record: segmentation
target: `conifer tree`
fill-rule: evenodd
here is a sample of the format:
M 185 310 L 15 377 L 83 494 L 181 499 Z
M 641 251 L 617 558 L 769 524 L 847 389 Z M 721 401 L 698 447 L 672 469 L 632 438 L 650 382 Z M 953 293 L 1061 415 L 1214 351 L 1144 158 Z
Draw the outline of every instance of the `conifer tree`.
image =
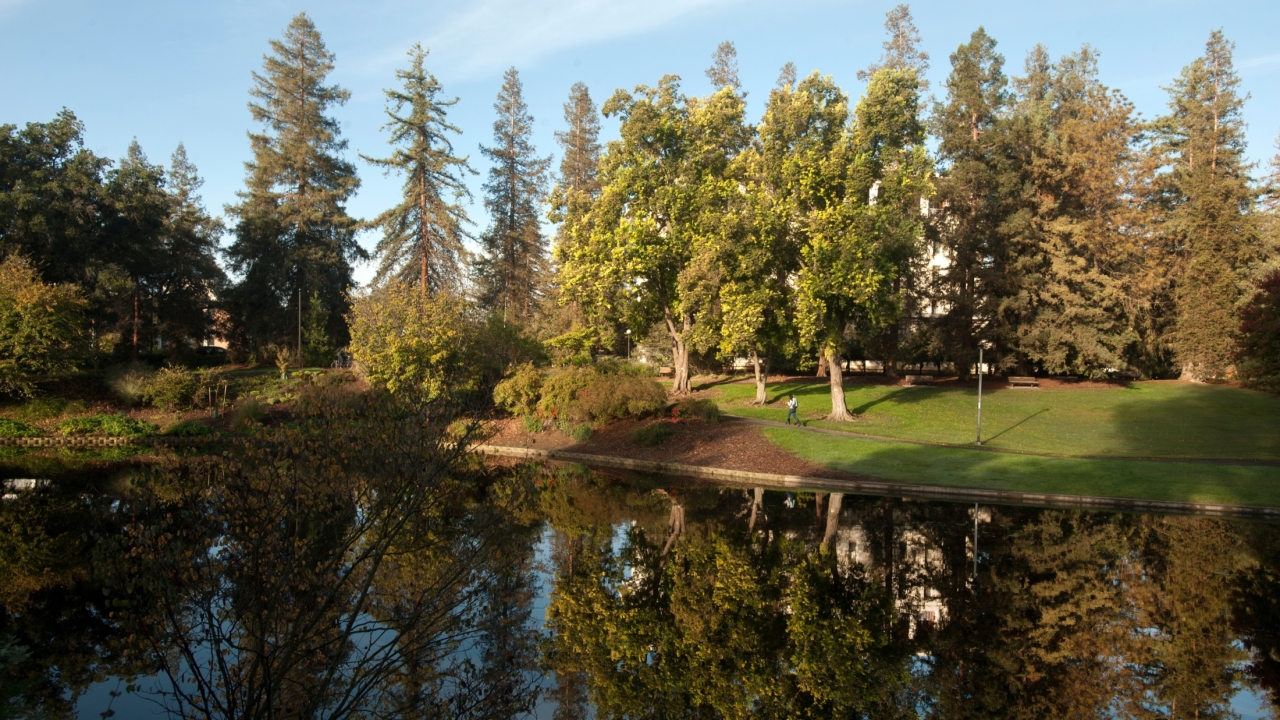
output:
M 263 74 L 255 73 L 249 108 L 254 120 L 264 125 L 264 132 L 249 134 L 254 159 L 246 163 L 247 181 L 239 203 L 226 209 L 236 220 L 234 241 L 226 253 L 232 269 L 242 277 L 229 299 L 236 343 L 250 349 L 295 338 L 299 298 L 316 291 L 330 318 L 328 331 L 336 346 L 345 345 L 348 336 L 345 320 L 352 280 L 352 262 L 366 256 L 354 238 L 360 222 L 348 215 L 346 204 L 360 184 L 354 166 L 342 158 L 348 142 L 340 138 L 339 122 L 328 113 L 350 99 L 348 90 L 325 83 L 335 61 L 310 18 L 304 12 L 292 19 L 281 40 L 271 40 L 272 54 L 264 58 Z
M 939 139 L 938 156 L 940 167 L 935 206 L 941 211 L 932 214 L 931 239 L 940 246 L 950 263 L 936 270 L 931 296 L 934 314 L 934 350 L 954 361 L 962 378 L 968 379 L 970 366 L 977 361 L 979 337 L 994 344 L 998 353 L 1008 350 L 1011 322 L 1005 302 L 1018 296 L 1019 270 L 1003 227 L 1012 205 L 1019 199 L 1017 170 L 1008 151 L 1003 118 L 1011 99 L 1001 57 L 995 50 L 996 42 L 980 28 L 951 55 L 952 72 L 945 83 L 947 97 L 933 108 L 932 133 Z
M 1235 355 L 1239 323 L 1235 316 L 1242 302 L 1251 295 L 1248 288 L 1252 267 L 1260 258 L 1260 239 L 1253 211 L 1254 192 L 1250 182 L 1242 110 L 1247 97 L 1238 93 L 1239 79 L 1232 64 L 1233 44 L 1219 31 L 1211 32 L 1204 55 L 1185 67 L 1169 88 L 1169 114 L 1155 121 L 1167 167 L 1163 177 L 1169 213 L 1164 228 L 1176 252 L 1175 295 L 1177 306 L 1172 345 L 1184 377 L 1194 379 L 1222 377 L 1228 372 Z
M 129 146 L 126 157 L 108 175 L 107 193 L 111 204 L 111 214 L 106 230 L 115 261 L 127 274 L 130 286 L 126 297 L 119 298 L 124 306 L 118 310 L 122 321 L 122 330 L 134 361 L 138 361 L 140 348 L 149 345 L 148 340 L 154 337 L 152 319 L 155 313 L 156 282 L 164 263 L 163 246 L 170 209 L 170 200 L 165 191 L 164 169 L 150 162 L 135 139 Z
M 713 55 L 713 64 L 704 72 L 716 90 L 725 87 L 731 87 L 738 91 L 740 87 L 736 49 L 732 41 L 724 41 L 719 44 Z
M 396 71 L 396 78 L 404 82 L 402 89 L 386 90 L 388 123 L 383 128 L 390 131 L 394 152 L 386 159 L 365 158 L 368 162 L 405 177 L 402 202 L 379 215 L 372 223 L 384 232 L 376 250 L 380 262 L 375 281 L 381 283 L 393 279 L 417 285 L 424 296 L 440 291 L 459 292 L 469 256 L 463 240 L 470 238 L 464 228 L 470 223 L 461 201 L 471 195 L 464 182 L 464 174 L 474 174 L 465 157 L 456 157 L 448 135 L 462 132 L 447 121 L 447 111 L 459 101 L 440 99 L 441 85 L 423 66 L 428 51 L 417 43 L 409 50 L 409 68 Z
M 597 173 L 601 148 L 598 141 L 600 126 L 598 109 L 590 96 L 588 87 L 583 82 L 577 82 L 571 87 L 569 100 L 564 104 L 564 118 L 567 128 L 554 134 L 564 153 L 560 167 L 560 185 L 573 191 L 596 195 L 599 189 Z
M 572 253 L 568 246 L 580 240 L 586 229 L 580 222 L 600 193 L 598 170 L 601 148 L 598 140 L 600 127 L 599 112 L 584 83 L 578 82 L 571 87 L 568 101 L 563 106 L 566 129 L 555 133 L 556 140 L 563 150 L 558 179 L 550 195 L 548 219 L 558 225 L 552 258 L 559 264 Z M 547 321 L 546 334 L 562 338 L 566 332 L 578 333 L 584 342 L 599 342 L 610 333 L 607 321 L 598 317 L 595 329 L 583 327 L 584 318 L 579 304 L 562 298 L 558 278 L 553 278 L 548 290 L 549 308 L 542 316 Z
M 169 214 L 163 240 L 162 262 L 154 279 L 155 313 L 159 337 L 169 346 L 204 342 L 213 331 L 214 318 L 211 309 L 216 298 L 221 295 L 226 283 L 226 276 L 216 260 L 220 238 L 224 230 L 222 223 L 208 214 L 198 194 L 203 182 L 195 165 L 189 160 L 184 146 L 179 144 L 171 158 L 166 187 L 169 200 Z
M 1135 323 L 1145 301 L 1142 292 L 1144 222 L 1135 200 L 1143 167 L 1136 151 L 1142 129 L 1128 100 L 1097 80 L 1097 54 L 1087 46 L 1053 64 L 1042 47 L 1035 48 L 1027 58 L 1026 76 L 1015 81 L 1020 93 L 1014 117 L 1029 154 L 1022 170 L 1028 186 L 1030 220 L 1022 226 L 1032 266 L 1026 283 L 1029 310 L 1016 329 L 1018 352 L 1051 373 L 1103 376 L 1108 369 L 1128 367 L 1137 338 Z
M 860 81 L 868 81 L 881 69 L 906 70 L 915 70 L 918 81 L 921 95 L 928 90 L 928 81 L 924 78 L 929 66 L 929 55 L 920 49 L 921 38 L 913 21 L 908 4 L 899 4 L 886 13 L 885 28 L 888 37 L 883 44 L 884 51 L 879 61 L 872 64 L 868 69 L 858 71 L 857 76 Z
M 539 208 L 545 196 L 546 175 L 551 159 L 539 157 L 531 141 L 533 120 L 523 99 L 522 85 L 514 67 L 504 73 L 504 82 L 494 106 L 498 116 L 494 123 L 494 147 L 481 147 L 481 151 L 492 163 L 485 186 L 485 205 L 492 222 L 480 238 L 483 254 L 477 264 L 476 271 L 479 299 L 482 304 L 505 319 L 530 319 L 544 290 L 548 268 L 546 245 L 540 226 Z

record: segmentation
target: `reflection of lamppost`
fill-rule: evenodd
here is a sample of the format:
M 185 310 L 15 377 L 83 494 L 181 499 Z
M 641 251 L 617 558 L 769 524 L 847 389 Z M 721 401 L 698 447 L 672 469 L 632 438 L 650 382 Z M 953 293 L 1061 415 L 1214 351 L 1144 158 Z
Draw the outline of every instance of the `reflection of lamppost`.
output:
M 628 328 L 625 332 L 626 336 L 627 344 L 627 360 L 630 361 L 630 338 L 632 330 Z

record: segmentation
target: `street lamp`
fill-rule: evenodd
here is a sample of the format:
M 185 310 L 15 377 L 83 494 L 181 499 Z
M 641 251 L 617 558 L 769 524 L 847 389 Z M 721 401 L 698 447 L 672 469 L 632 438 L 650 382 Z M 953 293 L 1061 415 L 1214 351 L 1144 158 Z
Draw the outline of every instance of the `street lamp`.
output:
M 974 445 L 981 445 L 982 403 L 983 356 L 983 343 L 979 341 L 979 351 L 980 351 L 977 369 L 978 377 L 977 427 L 977 433 Z
M 630 346 L 630 338 L 632 330 L 628 328 L 625 332 L 626 336 L 627 344 L 627 359 L 629 362 L 631 353 Z

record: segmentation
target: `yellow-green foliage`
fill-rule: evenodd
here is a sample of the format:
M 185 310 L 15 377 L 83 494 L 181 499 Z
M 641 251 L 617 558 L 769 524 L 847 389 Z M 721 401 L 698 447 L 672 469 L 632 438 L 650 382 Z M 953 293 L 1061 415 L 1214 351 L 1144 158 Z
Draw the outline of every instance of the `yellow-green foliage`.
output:
M 530 362 L 519 365 L 506 379 L 498 383 L 494 390 L 494 402 L 515 415 L 526 416 L 532 415 L 536 411 L 540 397 L 544 378 L 543 373 Z
M 416 288 L 393 282 L 389 286 L 356 300 L 349 318 L 351 339 L 350 348 L 353 359 L 371 383 L 395 393 L 404 390 L 416 390 L 431 398 L 453 391 L 468 389 L 464 361 L 467 323 L 459 311 L 461 301 L 456 297 L 441 293 L 425 299 Z
M 602 363 L 591 366 L 563 368 L 550 375 L 543 384 L 537 411 L 545 417 L 576 422 L 596 422 L 638 415 L 660 409 L 666 402 L 666 391 L 642 366 L 619 363 Z
M 74 370 L 84 350 L 83 313 L 86 304 L 78 289 L 71 285 L 45 285 L 30 263 L 19 256 L 11 256 L 0 265 L 0 393 L 30 395 L 34 387 L 31 377 Z
M 201 385 L 199 377 L 189 370 L 179 367 L 165 367 L 146 380 L 142 390 L 142 400 L 158 408 L 171 408 L 188 407 L 192 404 Z

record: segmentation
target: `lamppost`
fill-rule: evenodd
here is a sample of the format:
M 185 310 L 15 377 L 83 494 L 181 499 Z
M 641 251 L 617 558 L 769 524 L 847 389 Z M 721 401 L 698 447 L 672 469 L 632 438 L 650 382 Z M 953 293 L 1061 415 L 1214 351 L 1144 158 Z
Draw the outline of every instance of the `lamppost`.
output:
M 629 362 L 631 353 L 630 344 L 630 338 L 632 331 L 629 327 L 625 332 L 626 336 L 627 344 L 627 359 Z
M 979 341 L 979 351 L 980 351 L 977 368 L 978 380 L 977 424 L 977 433 L 974 445 L 981 445 L 982 403 L 983 356 L 983 344 Z

